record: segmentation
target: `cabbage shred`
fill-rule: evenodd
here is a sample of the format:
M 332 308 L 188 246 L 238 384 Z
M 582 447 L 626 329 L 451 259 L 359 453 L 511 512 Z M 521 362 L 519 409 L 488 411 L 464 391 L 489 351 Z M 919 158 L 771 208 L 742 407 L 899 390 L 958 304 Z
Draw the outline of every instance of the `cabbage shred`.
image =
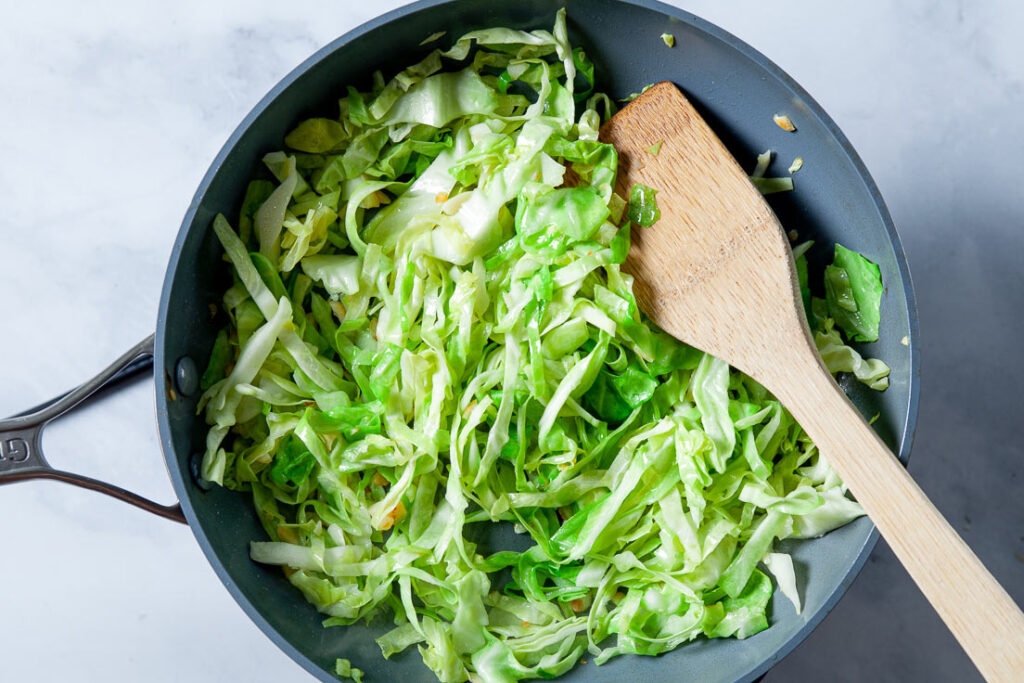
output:
M 624 653 L 656 655 L 700 636 L 744 638 L 765 628 L 772 581 L 757 566 L 767 559 L 781 586 L 798 602 L 790 558 L 774 551 L 777 539 L 816 537 L 863 514 L 790 414 L 759 383 L 656 329 L 638 312 L 630 276 L 620 270 L 631 240 L 625 200 L 614 193 L 616 149 L 597 140 L 599 126 L 613 111 L 609 97 L 593 93 L 594 64 L 569 44 L 562 11 L 551 32 L 497 28 L 465 34 L 446 52 L 435 51 L 388 81 L 376 73 L 369 92 L 349 88 L 336 119 L 305 120 L 285 140 L 290 151 L 266 156 L 267 177 L 251 181 L 234 229 L 222 215 L 212 225 L 232 266 L 233 283 L 222 299 L 228 322 L 214 348 L 200 405 L 210 426 L 202 476 L 232 489 L 250 492 L 269 540 L 250 543 L 254 561 L 283 566 L 286 576 L 336 626 L 387 616 L 396 627 L 378 640 L 385 658 L 416 644 L 426 665 L 443 681 L 505 681 L 562 675 L 588 653 L 599 664 Z M 823 305 L 818 305 L 818 340 L 839 367 L 882 389 L 888 369 L 845 345 Z M 467 526 L 478 522 L 513 524 L 529 548 L 488 552 L 467 539 Z M 579 179 L 565 187 L 566 168 Z

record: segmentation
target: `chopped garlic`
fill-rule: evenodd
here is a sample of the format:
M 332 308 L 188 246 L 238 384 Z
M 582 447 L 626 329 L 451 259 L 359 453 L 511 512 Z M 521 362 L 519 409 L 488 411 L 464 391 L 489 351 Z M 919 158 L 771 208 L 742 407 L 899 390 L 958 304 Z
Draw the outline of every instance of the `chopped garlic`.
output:
M 773 117 L 774 122 L 781 128 L 789 132 L 794 132 L 797 130 L 790 118 L 786 115 L 775 114 Z
M 403 502 L 399 501 L 395 507 L 387 514 L 381 522 L 378 528 L 383 531 L 390 529 L 398 522 L 404 518 L 406 514 L 406 509 Z
M 804 164 L 802 157 L 796 157 L 788 169 L 788 173 L 792 174 L 800 170 Z
M 371 193 L 364 198 L 360 204 L 360 208 L 368 209 L 377 208 L 383 205 L 389 204 L 392 200 L 383 192 L 378 190 Z

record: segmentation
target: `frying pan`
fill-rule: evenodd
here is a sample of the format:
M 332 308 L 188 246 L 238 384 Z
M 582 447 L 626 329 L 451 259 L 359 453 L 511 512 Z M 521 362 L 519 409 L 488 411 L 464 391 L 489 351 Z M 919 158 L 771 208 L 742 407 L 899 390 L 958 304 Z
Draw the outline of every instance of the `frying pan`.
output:
M 801 87 L 761 54 L 724 31 L 684 11 L 649 0 L 519 0 L 502 4 L 469 0 L 423 0 L 380 17 L 340 37 L 308 59 L 270 91 L 229 138 L 199 186 L 176 238 L 164 282 L 155 335 L 136 346 L 101 374 L 67 395 L 0 423 L 0 483 L 36 478 L 51 478 L 98 490 L 171 519 L 186 521 L 224 586 L 268 637 L 317 678 L 331 681 L 335 658 L 346 657 L 375 680 L 432 680 L 416 652 L 406 652 L 385 663 L 373 639 L 390 628 L 384 619 L 366 626 L 322 629 L 320 616 L 274 567 L 261 566 L 249 560 L 248 541 L 264 537 L 248 496 L 206 485 L 196 476 L 207 430 L 196 414 L 198 378 L 220 323 L 209 316 L 229 280 L 218 243 L 209 228 L 215 213 L 235 214 L 249 178 L 265 153 L 280 148 L 285 134 L 304 117 L 334 114 L 336 96 L 349 84 L 365 85 L 373 69 L 390 73 L 418 60 L 431 49 L 418 44 L 431 33 L 447 31 L 445 41 L 473 29 L 501 25 L 527 29 L 551 27 L 556 9 L 567 6 L 571 42 L 584 47 L 597 66 L 598 88 L 619 99 L 651 82 L 666 79 L 679 84 L 741 163 L 751 163 L 757 153 L 771 147 L 784 164 L 800 155 L 806 163 L 796 177 L 796 191 L 772 196 L 772 205 L 785 227 L 817 242 L 808 255 L 812 274 L 820 273 L 835 241 L 866 254 L 881 267 L 884 287 L 880 341 L 861 349 L 892 366 L 891 385 L 884 393 L 871 392 L 854 383 L 846 385 L 855 403 L 866 415 L 880 415 L 874 427 L 905 463 L 908 458 L 916 420 L 919 371 L 916 312 L 910 278 L 899 238 L 874 182 L 841 131 Z M 567 681 L 669 680 L 748 681 L 760 676 L 808 635 L 847 590 L 878 538 L 869 519 L 862 518 L 815 541 L 786 544 L 794 558 L 805 609 L 798 616 L 787 600 L 773 600 L 770 629 L 746 640 L 699 640 L 657 658 L 619 657 L 603 666 L 582 665 L 563 677 Z M 153 367 L 158 421 L 164 456 L 180 505 L 163 506 L 103 482 L 51 468 L 43 458 L 40 435 L 44 424 L 85 400 Z M 784 133 L 771 122 L 774 113 L 788 113 L 798 128 L 797 134 Z M 658 37 L 665 32 L 675 35 L 676 46 L 670 51 Z

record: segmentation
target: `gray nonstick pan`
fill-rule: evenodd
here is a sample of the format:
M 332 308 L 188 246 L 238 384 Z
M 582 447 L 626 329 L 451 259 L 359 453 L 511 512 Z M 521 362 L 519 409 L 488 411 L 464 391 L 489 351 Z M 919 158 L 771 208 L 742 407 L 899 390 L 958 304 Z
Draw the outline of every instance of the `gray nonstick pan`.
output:
M 917 317 L 910 278 L 900 241 L 878 190 L 860 159 L 831 119 L 800 86 L 761 54 L 726 32 L 682 10 L 648 0 L 522 0 L 500 3 L 471 0 L 423 0 L 375 19 L 335 40 L 304 62 L 268 93 L 231 135 L 200 184 L 179 231 L 167 269 L 154 336 L 135 347 L 98 377 L 50 404 L 0 422 L 0 483 L 36 478 L 56 479 L 104 492 L 189 526 L 225 587 L 269 638 L 315 677 L 332 681 L 335 659 L 345 657 L 376 681 L 428 681 L 434 678 L 414 651 L 385 661 L 373 639 L 390 628 L 389 622 L 324 630 L 321 616 L 276 568 L 256 564 L 249 558 L 249 541 L 265 536 L 248 497 L 217 487 L 204 487 L 196 474 L 207 428 L 196 414 L 199 378 L 218 330 L 208 308 L 220 299 L 227 278 L 219 244 L 209 228 L 216 213 L 234 214 L 263 154 L 281 148 L 284 136 L 298 121 L 329 108 L 348 83 L 363 84 L 375 68 L 390 74 L 424 57 L 432 46 L 419 46 L 424 37 L 444 30 L 449 38 L 470 30 L 498 25 L 527 29 L 550 27 L 560 6 L 567 7 L 570 38 L 596 62 L 599 89 L 620 99 L 654 81 L 669 80 L 679 85 L 738 159 L 747 163 L 768 147 L 783 159 L 804 158 L 796 191 L 773 195 L 770 202 L 784 225 L 817 242 L 808 255 L 812 270 L 821 269 L 835 241 L 868 255 L 880 266 L 884 284 L 880 341 L 862 349 L 892 366 L 890 389 L 880 394 L 851 384 L 851 397 L 866 415 L 880 414 L 874 427 L 905 463 L 908 458 L 916 420 L 919 377 Z M 745 640 L 698 640 L 657 658 L 622 656 L 601 667 L 579 666 L 563 678 L 567 681 L 747 681 L 757 678 L 805 638 L 844 594 L 878 540 L 870 519 L 862 518 L 820 539 L 790 545 L 802 585 L 804 611 L 798 616 L 787 600 L 773 600 L 770 629 Z M 40 434 L 44 424 L 82 401 L 152 367 L 163 453 L 180 504 L 164 507 L 106 483 L 51 468 L 42 455 Z M 798 126 L 797 136 L 782 131 L 771 122 L 775 112 L 786 112 Z M 670 52 L 658 36 L 674 33 L 676 45 Z

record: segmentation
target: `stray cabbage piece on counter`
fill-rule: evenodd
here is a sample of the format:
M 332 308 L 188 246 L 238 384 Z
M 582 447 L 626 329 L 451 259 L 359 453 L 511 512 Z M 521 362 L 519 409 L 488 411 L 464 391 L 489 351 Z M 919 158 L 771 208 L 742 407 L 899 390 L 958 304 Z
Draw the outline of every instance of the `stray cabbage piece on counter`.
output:
M 786 409 L 756 381 L 656 329 L 637 309 L 632 278 L 622 270 L 633 231 L 658 219 L 654 188 L 636 187 L 628 198 L 614 194 L 617 151 L 598 141 L 598 128 L 616 109 L 611 99 L 594 91 L 594 68 L 583 49 L 569 45 L 562 11 L 552 30 L 489 29 L 470 33 L 392 77 L 374 74 L 368 91 L 349 87 L 339 101 L 339 116 L 302 121 L 285 139 L 288 150 L 267 155 L 263 174 L 251 182 L 234 223 L 219 215 L 212 226 L 230 262 L 233 281 L 221 300 L 225 320 L 204 375 L 201 408 L 210 426 L 201 474 L 208 480 L 250 495 L 268 539 L 250 539 L 252 560 L 281 566 L 290 582 L 324 615 L 327 627 L 386 617 L 395 627 L 377 640 L 384 658 L 416 645 L 425 663 L 442 681 L 501 680 L 559 676 L 587 655 L 599 664 L 622 654 L 656 655 L 699 637 L 746 637 L 770 626 L 766 610 L 775 582 L 800 610 L 800 592 L 789 556 L 777 550 L 777 540 L 820 536 L 864 513 Z M 804 243 L 794 251 L 816 343 L 831 370 L 851 372 L 870 386 L 884 389 L 888 367 L 860 356 L 842 337 L 878 335 L 877 272 L 838 247 L 822 300 L 811 295 Z M 477 546 L 467 529 L 479 523 L 514 525 L 530 545 L 522 552 Z M 337 673 L 358 680 L 362 672 L 339 659 Z M 569 167 L 580 181 L 562 186 Z

